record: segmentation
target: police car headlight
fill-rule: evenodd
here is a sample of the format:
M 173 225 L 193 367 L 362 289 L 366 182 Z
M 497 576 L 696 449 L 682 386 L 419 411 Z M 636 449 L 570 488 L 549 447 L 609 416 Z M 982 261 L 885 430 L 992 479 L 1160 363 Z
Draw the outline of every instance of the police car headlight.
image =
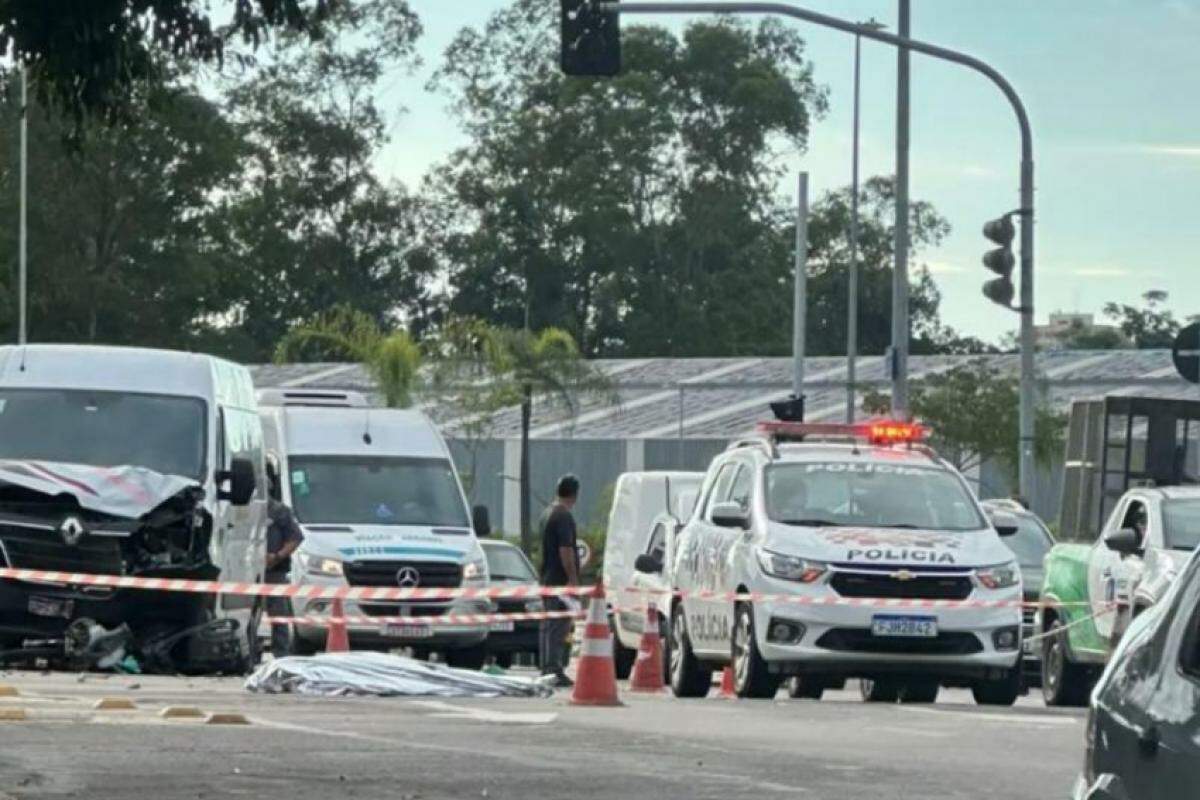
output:
M 1010 563 L 976 570 L 976 577 L 980 584 L 988 589 L 1002 589 L 1016 586 L 1020 580 L 1020 573 L 1018 565 L 1014 562 Z
M 482 559 L 471 561 L 464 565 L 463 572 L 463 577 L 464 581 L 476 583 L 486 583 L 488 579 L 488 573 L 486 560 Z
M 787 580 L 805 583 L 813 583 L 825 574 L 828 570 L 828 566 L 824 563 L 782 554 L 760 548 L 756 552 L 761 569 L 767 574 Z

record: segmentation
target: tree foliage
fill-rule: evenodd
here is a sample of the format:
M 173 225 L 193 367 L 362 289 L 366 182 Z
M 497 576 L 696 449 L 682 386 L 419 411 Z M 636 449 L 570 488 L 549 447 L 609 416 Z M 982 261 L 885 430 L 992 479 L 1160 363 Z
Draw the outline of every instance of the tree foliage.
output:
M 949 370 L 927 376 L 911 386 L 910 399 L 913 416 L 932 429 L 932 442 L 938 451 L 960 471 L 970 470 L 987 461 L 998 461 L 1006 466 L 1014 477 L 1019 466 L 1019 383 L 982 360 L 973 360 Z M 1037 464 L 1050 464 L 1062 454 L 1066 417 L 1046 406 L 1036 408 L 1034 450 Z M 877 391 L 869 391 L 863 400 L 867 413 L 887 414 L 890 407 L 890 397 Z
M 1105 315 L 1116 322 L 1122 334 L 1138 349 L 1169 349 L 1182 326 L 1170 311 L 1162 307 L 1169 298 L 1168 293 L 1160 290 L 1151 290 L 1141 295 L 1145 305 L 1141 308 L 1113 302 L 1107 303 L 1104 310 Z

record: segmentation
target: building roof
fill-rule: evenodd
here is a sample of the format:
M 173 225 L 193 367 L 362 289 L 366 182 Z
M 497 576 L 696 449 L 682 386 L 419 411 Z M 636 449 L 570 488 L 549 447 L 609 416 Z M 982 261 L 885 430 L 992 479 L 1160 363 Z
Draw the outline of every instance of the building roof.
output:
M 580 397 L 571 409 L 546 397 L 534 399 L 531 436 L 545 439 L 568 438 L 593 439 L 728 438 L 748 432 L 756 422 L 771 418 L 768 403 L 791 394 L 791 358 L 648 358 L 644 359 L 602 359 L 592 362 L 611 379 L 618 403 L 610 397 Z M 1058 351 L 1037 353 L 1038 388 L 1052 405 L 1065 409 L 1072 399 L 1115 394 L 1200 398 L 1200 391 L 1177 375 L 1168 350 Z M 359 365 L 322 363 L 253 366 L 256 387 L 328 388 L 374 392 L 374 383 Z M 838 421 L 844 417 L 846 402 L 846 361 L 841 356 L 807 358 L 805 388 L 808 421 Z M 1020 370 L 1017 354 L 980 356 L 911 356 L 909 362 L 911 381 L 975 360 L 982 360 L 1014 378 Z M 859 387 L 888 388 L 883 356 L 864 356 L 858 360 Z M 493 418 L 492 438 L 510 438 L 520 435 L 520 408 L 501 409 Z M 424 408 L 452 436 L 460 421 L 456 410 L 430 404 Z

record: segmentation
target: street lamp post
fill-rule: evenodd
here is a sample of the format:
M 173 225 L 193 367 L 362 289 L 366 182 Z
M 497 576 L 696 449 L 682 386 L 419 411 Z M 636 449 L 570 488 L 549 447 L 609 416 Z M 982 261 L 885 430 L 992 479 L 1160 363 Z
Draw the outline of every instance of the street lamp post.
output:
M 1024 104 L 1010 83 L 996 69 L 976 57 L 947 48 L 869 28 L 864 25 L 779 2 L 655 2 L 647 0 L 628 0 L 624 2 L 600 2 L 597 9 L 603 12 L 625 14 L 776 14 L 831 28 L 965 66 L 985 76 L 1005 95 L 1017 119 L 1020 135 L 1020 207 L 1017 212 L 1022 216 L 1020 266 L 1021 357 L 1020 402 L 1020 489 L 1023 496 L 1032 497 L 1034 474 L 1034 411 L 1033 308 L 1034 186 L 1034 171 L 1032 130 Z
M 21 346 L 27 343 L 27 115 L 28 111 L 27 92 L 27 67 L 21 66 L 21 96 L 19 184 L 20 188 L 19 215 L 18 296 L 18 342 Z
M 859 231 L 859 170 L 860 148 L 861 34 L 856 33 L 854 42 L 852 149 L 851 212 L 849 241 L 847 336 L 847 398 L 846 423 L 854 423 L 856 414 L 856 374 L 858 347 L 859 266 L 858 261 Z M 873 18 L 861 24 L 866 28 L 881 30 L 887 27 Z

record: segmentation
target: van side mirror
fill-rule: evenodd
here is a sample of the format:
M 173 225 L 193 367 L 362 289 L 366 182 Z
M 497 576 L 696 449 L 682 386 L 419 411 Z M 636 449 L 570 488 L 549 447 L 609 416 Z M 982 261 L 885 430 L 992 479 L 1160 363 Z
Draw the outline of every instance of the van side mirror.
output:
M 239 457 L 234 457 L 231 462 L 229 470 L 218 471 L 215 476 L 218 487 L 217 495 L 219 500 L 227 501 L 236 506 L 244 506 L 250 503 L 256 488 L 256 476 L 253 462 L 249 458 Z M 229 485 L 227 489 L 221 488 L 227 481 Z
M 649 554 L 641 554 L 636 558 L 634 566 L 635 570 L 642 573 L 651 574 L 657 574 L 662 572 L 664 566 L 661 559 Z
M 736 502 L 723 502 L 715 505 L 711 514 L 713 523 L 719 527 L 749 529 L 750 524 L 750 516 L 749 511 Z
M 472 508 L 472 527 L 476 536 L 482 538 L 486 538 L 491 536 L 492 530 L 490 523 L 490 515 L 488 507 L 481 505 L 477 505 Z
M 1141 538 L 1136 530 L 1132 528 L 1121 528 L 1104 537 L 1105 544 L 1109 549 L 1122 555 L 1131 555 L 1138 554 L 1142 551 Z
M 1005 537 L 1015 535 L 1019 529 L 1019 522 L 1015 515 L 1007 512 L 997 510 L 991 513 L 991 521 L 994 528 L 1000 536 Z

